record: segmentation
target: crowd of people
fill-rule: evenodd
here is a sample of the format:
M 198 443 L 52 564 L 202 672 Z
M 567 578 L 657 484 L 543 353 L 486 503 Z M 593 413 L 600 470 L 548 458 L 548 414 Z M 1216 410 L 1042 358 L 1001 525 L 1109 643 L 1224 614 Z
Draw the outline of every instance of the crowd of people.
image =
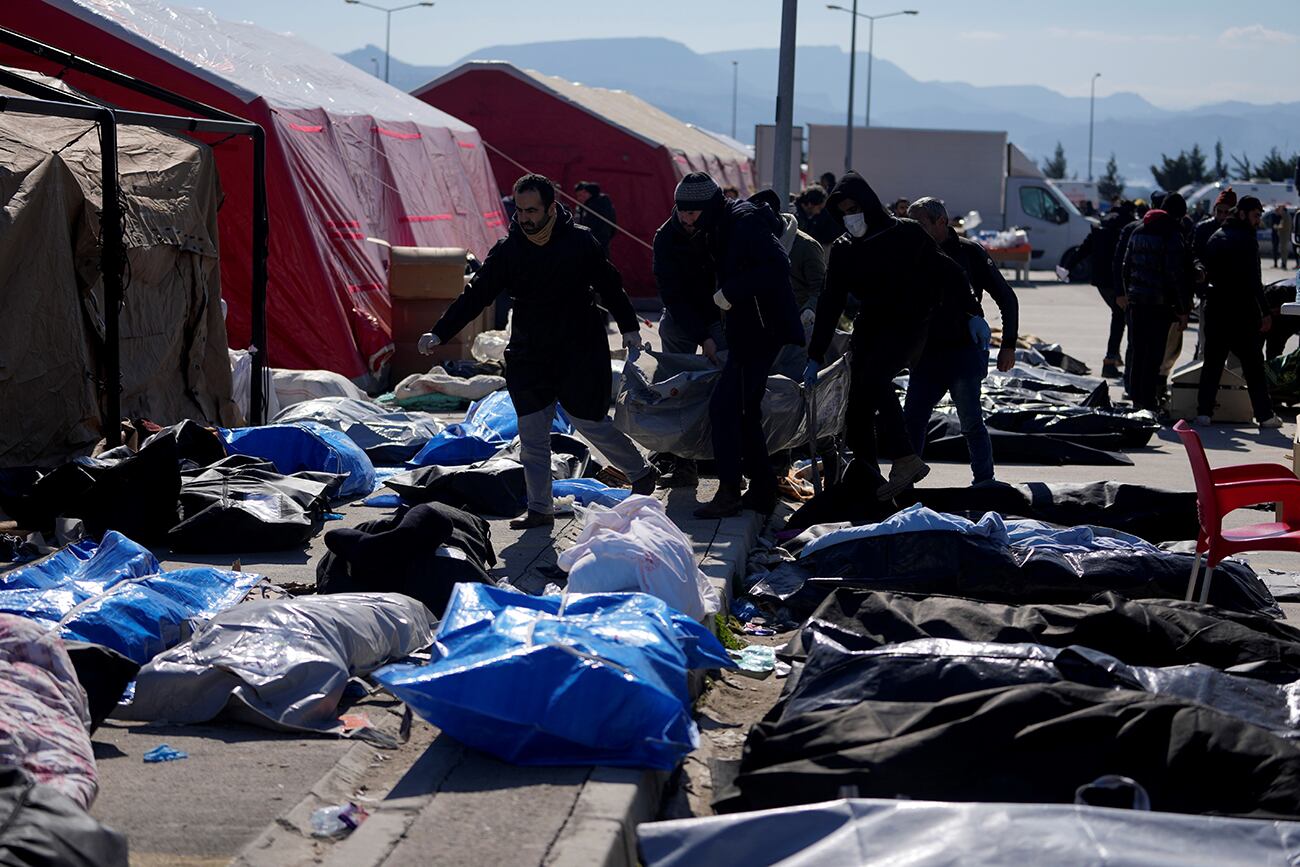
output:
M 931 410 L 950 392 L 970 449 L 973 484 L 995 482 L 992 451 L 979 400 L 992 335 L 981 305 L 985 292 L 1001 310 L 1003 334 L 996 365 L 1004 371 L 1013 365 L 1019 307 L 1014 293 L 980 246 L 956 235 L 940 198 L 882 203 L 866 179 L 850 171 L 840 179 L 828 174 L 799 194 L 788 214 L 778 193 L 766 189 L 746 199 L 703 172 L 686 174 L 675 189 L 673 209 L 653 239 L 653 271 L 664 309 L 659 327 L 664 352 L 702 354 L 720 370 L 709 404 L 717 493 L 696 511 L 700 517 L 726 517 L 747 508 L 769 513 L 776 504 L 779 481 L 763 428 L 763 400 L 772 370 L 802 370 L 805 386 L 815 389 L 842 315 L 853 315 L 846 439 L 855 459 L 841 481 L 890 501 L 929 473 L 922 455 Z M 513 328 L 505 355 L 507 388 L 517 412 L 529 507 L 517 527 L 545 526 L 553 522 L 550 489 L 550 430 L 558 407 L 641 494 L 662 486 L 697 486 L 700 472 L 693 460 L 675 459 L 664 477 L 610 421 L 609 356 L 605 313 L 616 321 L 628 356 L 635 360 L 645 342 L 599 223 L 614 231 L 613 207 L 591 181 L 577 185 L 578 217 L 557 200 L 553 182 L 530 173 L 513 187 L 514 214 L 507 237 L 495 245 L 464 291 L 419 343 L 422 353 L 448 341 L 505 292 L 514 306 Z M 901 406 L 893 381 L 904 370 L 911 371 L 906 406 Z M 886 474 L 878 464 L 881 451 L 893 459 Z
M 1256 421 L 1261 428 L 1280 428 L 1268 391 L 1264 368 L 1265 340 L 1274 326 L 1271 305 L 1265 295 L 1256 232 L 1264 222 L 1264 204 L 1253 195 L 1239 198 L 1230 186 L 1219 193 L 1210 214 L 1197 223 L 1188 214 L 1187 203 L 1179 193 L 1154 193 L 1149 204 L 1117 199 L 1084 244 L 1080 254 L 1088 258 L 1093 282 L 1112 314 L 1102 375 L 1121 379 L 1134 406 L 1167 418 L 1168 378 L 1183 349 L 1183 337 L 1194 309 L 1198 313 L 1199 331 L 1195 357 L 1202 360 L 1195 422 L 1204 426 L 1213 422 L 1222 375 L 1229 353 L 1240 361 Z M 1290 225 L 1285 207 L 1270 213 L 1276 233 L 1285 231 L 1283 248 L 1290 246 Z M 1126 352 L 1120 352 L 1126 329 L 1128 334 Z M 1278 244 L 1274 244 L 1274 265 L 1279 258 Z

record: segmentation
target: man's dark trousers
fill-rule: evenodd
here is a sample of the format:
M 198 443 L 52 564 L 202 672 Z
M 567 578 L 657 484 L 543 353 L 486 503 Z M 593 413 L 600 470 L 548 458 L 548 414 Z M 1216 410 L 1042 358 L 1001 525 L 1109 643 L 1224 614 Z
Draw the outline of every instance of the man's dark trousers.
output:
M 1160 368 L 1164 358 L 1170 327 L 1175 318 L 1171 307 L 1159 304 L 1146 305 L 1130 303 L 1127 310 L 1129 335 L 1129 359 L 1126 370 L 1128 393 L 1134 405 L 1139 409 L 1159 410 L 1159 394 Z
M 720 483 L 740 489 L 743 474 L 751 480 L 750 491 L 757 495 L 775 494 L 776 478 L 770 461 L 762 421 L 762 403 L 766 390 L 768 374 L 779 350 L 775 342 L 765 339 L 740 346 L 732 345 L 710 400 L 710 418 L 715 467 Z

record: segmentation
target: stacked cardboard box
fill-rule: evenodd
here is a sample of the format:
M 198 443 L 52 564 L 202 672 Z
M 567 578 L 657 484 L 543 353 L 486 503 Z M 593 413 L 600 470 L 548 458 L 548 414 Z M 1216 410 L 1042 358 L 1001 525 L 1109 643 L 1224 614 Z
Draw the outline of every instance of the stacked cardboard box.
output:
M 491 327 L 492 307 L 487 309 L 449 342 L 436 348 L 431 356 L 420 356 L 416 347 L 420 335 L 431 328 L 463 290 L 466 281 L 464 276 L 466 252 L 463 248 L 390 247 L 389 292 L 392 308 L 392 333 L 395 346 L 392 367 L 394 380 L 415 373 L 423 373 L 439 362 L 470 357 L 470 349 L 476 335 Z

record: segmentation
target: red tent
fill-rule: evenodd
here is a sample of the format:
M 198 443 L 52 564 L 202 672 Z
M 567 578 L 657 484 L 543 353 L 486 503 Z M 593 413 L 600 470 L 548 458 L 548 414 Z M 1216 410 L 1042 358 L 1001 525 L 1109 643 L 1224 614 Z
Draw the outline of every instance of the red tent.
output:
M 610 253 L 632 295 L 652 298 L 656 294 L 651 269 L 650 243 L 656 230 L 671 213 L 675 185 L 688 171 L 708 171 L 722 186 L 733 185 L 745 196 L 754 191 L 751 163 L 748 155 L 656 108 L 627 92 L 586 86 L 503 62 L 474 60 L 413 91 L 419 99 L 472 122 L 484 137 L 495 174 L 505 194 L 525 170 L 545 174 L 570 193 L 576 181 L 596 181 L 613 200 L 620 226 L 634 236 L 616 235 Z
M 220 20 L 206 11 L 168 6 L 153 0 L 8 0 L 0 5 L 0 25 L 261 124 L 267 131 L 267 183 L 270 214 L 268 309 L 268 362 L 278 367 L 330 369 L 356 379 L 378 374 L 393 351 L 382 248 L 366 242 L 368 235 L 400 245 L 465 247 L 481 257 L 504 230 L 504 218 L 489 163 L 476 129 L 301 41 L 247 24 Z M 250 323 L 251 199 L 251 145 L 243 138 L 214 143 L 225 201 L 220 214 L 221 277 L 232 347 L 247 346 Z M 72 70 L 60 76 L 81 90 L 125 108 L 175 113 L 171 107 Z M 0 62 L 58 75 L 55 65 L 3 48 Z

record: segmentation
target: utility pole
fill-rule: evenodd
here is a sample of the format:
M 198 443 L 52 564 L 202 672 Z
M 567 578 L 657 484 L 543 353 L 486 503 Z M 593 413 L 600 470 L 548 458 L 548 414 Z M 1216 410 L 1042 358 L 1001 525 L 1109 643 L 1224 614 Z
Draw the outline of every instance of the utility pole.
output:
M 870 127 L 872 71 L 874 56 L 874 20 L 902 15 L 914 16 L 920 14 L 915 10 L 905 10 L 875 15 L 857 12 L 857 0 L 854 0 L 852 9 L 834 4 L 828 4 L 827 9 L 847 12 L 852 16 L 848 110 L 846 140 L 845 171 L 852 169 L 853 117 L 853 98 L 855 74 L 856 44 L 856 23 L 858 18 L 866 18 L 869 22 L 868 76 L 867 85 L 865 126 Z
M 855 66 L 856 60 L 856 30 L 859 14 L 857 10 L 857 0 L 853 0 L 852 13 L 850 59 L 850 66 L 848 86 L 848 102 L 846 126 L 846 147 L 844 163 L 845 174 L 852 169 L 853 121 L 854 89 L 856 74 Z
M 791 168 L 791 147 L 793 124 L 793 105 L 796 41 L 797 0 L 782 0 L 782 11 L 776 120 L 773 189 L 777 194 L 784 208 L 789 200 Z
M 1088 174 L 1087 178 L 1090 183 L 1093 179 L 1093 152 L 1094 130 L 1095 104 L 1095 83 L 1098 78 L 1102 76 L 1099 72 L 1092 77 L 1090 87 L 1090 109 L 1089 132 L 1088 163 Z
M 731 136 L 734 140 L 737 135 L 737 118 L 738 96 L 738 61 L 733 61 L 733 92 L 732 111 Z
M 358 5 L 386 13 L 385 59 L 384 68 L 384 80 L 387 84 L 389 80 L 391 53 L 391 19 L 393 13 L 417 7 L 432 7 L 436 4 L 430 0 L 423 0 L 398 7 L 388 8 L 372 4 L 363 0 L 344 0 L 348 5 Z

